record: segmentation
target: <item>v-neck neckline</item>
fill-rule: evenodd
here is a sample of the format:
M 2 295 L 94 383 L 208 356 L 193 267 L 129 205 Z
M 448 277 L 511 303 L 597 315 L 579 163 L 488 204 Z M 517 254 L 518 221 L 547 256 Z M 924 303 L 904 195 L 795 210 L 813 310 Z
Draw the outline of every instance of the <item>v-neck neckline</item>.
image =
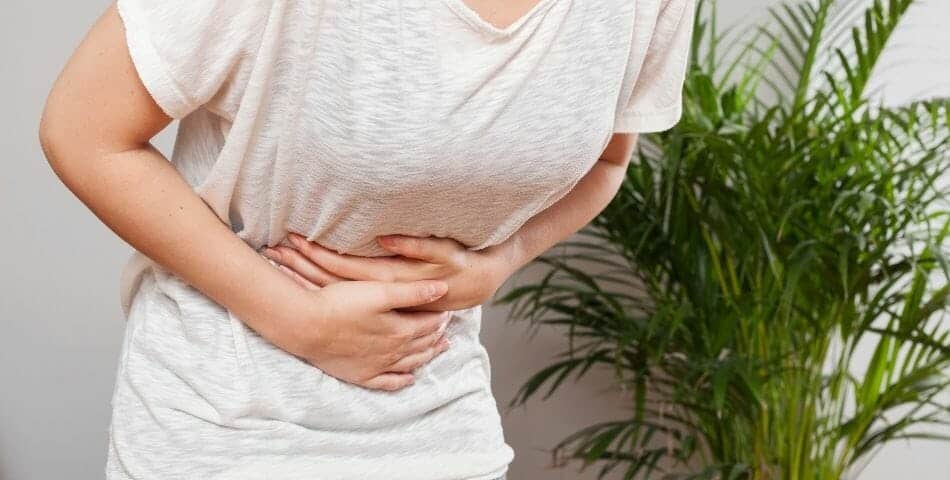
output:
M 462 0 L 443 0 L 455 13 L 468 23 L 490 36 L 498 38 L 508 37 L 518 30 L 532 17 L 537 14 L 544 8 L 558 0 L 538 0 L 538 2 L 516 20 L 503 28 L 499 27 L 484 19 L 481 14 L 476 11 Z

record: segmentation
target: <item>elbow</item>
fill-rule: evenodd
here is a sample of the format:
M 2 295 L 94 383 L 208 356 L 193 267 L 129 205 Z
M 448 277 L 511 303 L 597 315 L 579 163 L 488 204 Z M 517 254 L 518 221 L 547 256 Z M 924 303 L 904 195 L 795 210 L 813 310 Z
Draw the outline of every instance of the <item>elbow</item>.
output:
M 68 187 L 74 183 L 70 177 L 76 174 L 76 169 L 71 165 L 66 164 L 67 159 L 72 158 L 73 164 L 81 155 L 77 156 L 78 146 L 72 144 L 71 138 L 77 138 L 77 131 L 66 127 L 71 123 L 57 111 L 55 103 L 48 102 L 41 115 L 37 130 L 38 139 L 43 155 L 56 177 Z
M 71 126 L 77 123 L 57 110 L 55 103 L 48 102 L 40 118 L 37 128 L 37 137 L 43 154 L 50 168 L 57 178 L 71 191 L 77 183 L 78 176 L 83 175 L 86 165 L 81 162 L 85 157 L 82 145 L 77 143 L 74 139 L 81 138 L 85 134 L 82 130 Z
M 628 167 L 631 161 L 632 153 L 620 153 L 622 154 L 600 156 L 599 160 L 612 167 L 614 167 L 625 171 Z
M 72 189 L 76 181 L 75 177 L 81 173 L 85 166 L 81 161 L 85 157 L 81 145 L 73 140 L 82 136 L 82 132 L 67 126 L 75 124 L 56 112 L 54 104 L 53 108 L 47 107 L 41 116 L 37 130 L 38 139 L 43 155 L 52 171 L 63 184 Z
M 38 140 L 43 154 L 47 161 L 51 166 L 55 166 L 54 163 L 57 158 L 57 153 L 62 142 L 60 138 L 60 131 L 57 127 L 58 122 L 55 114 L 48 100 L 46 104 L 40 118 L 39 124 L 37 128 Z
M 601 155 L 600 160 L 619 167 L 626 169 L 632 157 L 636 143 L 638 139 L 638 134 L 614 134 L 614 135 Z
M 38 130 L 38 140 L 44 157 L 48 163 L 52 163 L 53 156 L 53 148 L 54 140 L 48 126 L 41 121 Z
M 85 154 L 90 146 L 87 139 L 93 136 L 92 132 L 88 129 L 89 125 L 85 125 L 57 103 L 55 96 L 51 96 L 46 102 L 37 127 L 37 138 L 43 154 L 47 162 L 56 174 L 62 179 L 67 170 L 64 162 L 68 161 L 75 163 L 82 158 L 86 158 Z

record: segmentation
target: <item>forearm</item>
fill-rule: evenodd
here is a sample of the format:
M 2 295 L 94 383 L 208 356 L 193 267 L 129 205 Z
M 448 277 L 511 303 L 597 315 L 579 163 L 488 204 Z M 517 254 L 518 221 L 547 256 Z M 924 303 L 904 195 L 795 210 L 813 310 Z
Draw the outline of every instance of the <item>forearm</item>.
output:
M 165 157 L 149 141 L 172 121 L 154 100 L 140 79 L 128 51 L 124 26 L 113 3 L 103 13 L 74 52 L 51 88 L 40 120 L 39 139 L 48 162 L 61 181 L 106 225 L 129 244 L 215 301 L 227 308 L 266 338 L 275 340 L 275 332 L 287 331 L 288 320 L 307 312 L 300 312 L 302 288 L 284 275 L 242 240 L 211 210 Z
M 629 141 L 609 147 L 605 154 L 577 184 L 563 197 L 530 219 L 515 233 L 499 246 L 514 270 L 521 268 L 559 242 L 580 230 L 596 217 L 610 202 L 619 190 L 625 176 L 629 159 L 636 137 L 632 137 Z
M 61 180 L 101 221 L 132 246 L 230 310 L 264 336 L 271 336 L 269 319 L 274 317 L 279 306 L 288 304 L 287 297 L 301 290 L 291 279 L 281 273 L 230 230 L 200 198 L 167 160 L 149 144 L 119 152 L 104 152 L 86 145 L 62 143 L 58 145 L 43 145 L 50 165 Z

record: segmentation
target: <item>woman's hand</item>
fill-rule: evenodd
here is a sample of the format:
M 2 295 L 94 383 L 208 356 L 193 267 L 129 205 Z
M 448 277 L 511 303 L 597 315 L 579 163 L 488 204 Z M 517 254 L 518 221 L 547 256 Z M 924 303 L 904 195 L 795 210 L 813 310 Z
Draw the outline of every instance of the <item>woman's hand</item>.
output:
M 475 251 L 467 249 L 464 245 L 450 238 L 391 235 L 377 237 L 378 244 L 397 256 L 363 257 L 338 253 L 291 231 L 288 237 L 294 248 L 282 245 L 262 251 L 264 255 L 280 264 L 282 270 L 307 289 L 316 290 L 347 280 L 408 281 L 431 279 L 445 281 L 448 285 L 448 293 L 437 301 L 409 309 L 436 311 L 459 310 L 479 305 L 492 298 L 500 287 L 520 265 L 513 261 L 510 244 L 502 244 Z
M 451 314 L 426 311 L 401 311 L 396 309 L 418 306 L 437 299 L 447 292 L 447 284 L 438 281 L 400 282 L 348 281 L 332 284 L 315 292 L 303 291 L 304 295 L 297 295 L 285 311 L 293 313 L 282 316 L 281 327 L 275 344 L 338 379 L 373 389 L 396 390 L 414 383 L 413 371 L 447 349 L 450 343 L 443 336 Z

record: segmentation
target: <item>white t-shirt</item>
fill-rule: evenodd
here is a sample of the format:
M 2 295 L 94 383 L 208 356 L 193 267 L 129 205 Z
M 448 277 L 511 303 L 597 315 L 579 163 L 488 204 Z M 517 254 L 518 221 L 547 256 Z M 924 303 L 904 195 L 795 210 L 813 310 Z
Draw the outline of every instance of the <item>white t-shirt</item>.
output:
M 648 132 L 670 128 L 679 118 L 695 0 L 542 0 L 506 29 L 491 26 L 461 0 L 117 0 L 132 58 L 144 85 L 166 114 L 181 121 L 171 162 L 217 215 L 254 249 L 277 244 L 292 230 L 341 253 L 369 256 L 388 255 L 373 239 L 384 234 L 451 237 L 476 250 L 504 241 L 530 218 L 565 195 L 589 171 L 615 132 Z M 136 251 L 123 271 L 120 295 L 128 326 L 114 394 L 108 478 L 247 478 L 490 480 L 504 474 L 514 454 L 503 438 L 497 406 L 491 393 L 489 360 L 479 340 L 481 307 L 457 311 L 447 330 L 453 346 L 418 370 L 416 384 L 395 392 L 372 390 L 342 382 L 268 343 L 222 307 Z

